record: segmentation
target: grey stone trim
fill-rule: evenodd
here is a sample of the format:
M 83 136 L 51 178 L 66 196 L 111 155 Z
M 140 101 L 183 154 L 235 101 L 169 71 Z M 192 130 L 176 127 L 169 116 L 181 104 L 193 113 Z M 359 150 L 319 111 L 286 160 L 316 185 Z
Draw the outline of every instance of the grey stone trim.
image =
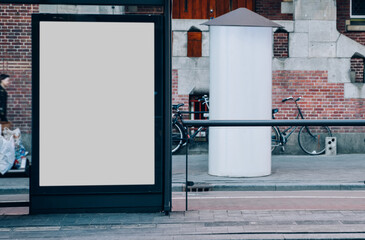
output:
M 187 32 L 178 32 L 174 31 L 173 34 L 173 48 L 172 55 L 175 56 L 182 57 L 186 57 L 187 55 Z
M 334 42 L 338 40 L 340 34 L 337 30 L 336 23 L 336 21 L 311 20 L 310 22 L 309 20 L 309 41 L 328 42 Z
M 179 74 L 178 94 L 190 94 L 195 93 L 202 92 L 206 93 L 209 92 L 209 69 L 201 69 L 197 70 L 191 69 L 181 69 L 178 74 Z
M 205 25 L 200 25 L 203 23 L 208 21 L 208 19 L 172 19 L 172 31 L 183 31 L 187 32 L 190 28 L 190 27 L 194 26 L 198 28 L 202 31 L 209 31 L 209 27 Z
M 309 44 L 308 37 L 308 33 L 290 33 L 289 36 L 289 56 L 294 58 L 299 57 L 305 58 L 309 56 L 308 50 Z
M 336 43 L 334 42 L 310 42 L 309 47 L 309 57 L 317 57 L 315 58 L 322 57 L 332 57 L 332 58 L 336 57 Z
M 284 29 L 288 32 L 294 32 L 294 21 L 286 20 L 276 20 L 272 21 L 284 27 Z M 273 28 L 274 33 L 277 29 L 278 28 Z
M 203 32 L 202 35 L 202 56 L 205 57 L 209 57 L 209 32 Z
M 273 71 L 282 70 L 295 71 L 293 70 L 308 71 L 314 71 L 319 70 L 328 71 L 328 81 L 336 83 L 343 82 L 350 82 L 350 71 L 349 73 L 350 65 L 350 58 L 291 58 L 283 59 L 273 58 Z
M 294 12 L 294 7 L 293 2 L 281 2 L 281 13 L 284 14 L 293 14 Z
M 308 33 L 309 31 L 309 22 L 311 21 L 307 20 L 298 20 L 294 21 L 294 26 L 295 32 L 300 33 Z
M 336 7 L 336 1 L 334 0 L 294 0 L 294 16 L 296 20 L 329 20 L 336 21 L 337 14 Z
M 175 57 L 175 55 L 172 59 L 172 68 L 180 70 L 181 69 L 192 69 L 196 70 L 201 69 L 208 69 L 209 71 L 209 57 L 190 58 L 186 57 Z
M 344 88 L 345 98 L 356 98 L 360 99 L 365 98 L 365 84 L 363 83 L 345 83 Z
M 114 6 L 114 10 L 112 6 L 105 6 L 83 5 L 53 5 L 41 4 L 39 7 L 39 12 L 42 13 L 53 13 L 55 14 L 60 13 L 83 14 L 125 14 L 125 7 L 123 6 Z
M 365 47 L 361 44 L 353 40 L 342 34 L 341 34 L 337 42 L 337 57 L 345 57 L 350 58 L 356 53 L 365 57 Z

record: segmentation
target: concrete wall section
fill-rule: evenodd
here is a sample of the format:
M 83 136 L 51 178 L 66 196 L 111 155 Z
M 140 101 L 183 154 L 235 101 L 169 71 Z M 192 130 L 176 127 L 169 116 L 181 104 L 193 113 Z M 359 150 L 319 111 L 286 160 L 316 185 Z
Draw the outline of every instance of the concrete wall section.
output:
M 351 70 L 351 59 L 354 55 L 361 56 L 365 56 L 365 46 L 357 42 L 338 32 L 336 22 L 337 9 L 335 0 L 294 0 L 294 31 L 289 34 L 289 59 L 274 59 L 273 64 L 273 68 L 279 70 L 324 70 L 328 71 L 328 81 L 335 83 L 348 83 L 345 89 L 345 98 L 351 98 L 354 96 L 357 98 L 364 98 L 363 90 L 358 92 L 359 86 L 350 84 L 351 80 L 350 74 Z
M 309 37 L 309 41 L 324 42 L 334 42 L 338 40 L 340 33 L 337 31 L 336 26 L 336 22 L 334 21 L 314 20 L 308 22 L 309 29 L 308 27 Z
M 177 71 L 178 79 L 177 93 L 180 95 L 199 94 L 201 93 L 205 94 L 209 92 L 209 37 L 208 26 L 202 25 L 201 24 L 207 21 L 206 19 L 194 19 L 189 20 L 185 19 L 173 19 L 172 23 L 173 37 L 173 47 L 172 68 Z M 202 57 L 194 58 L 187 57 L 187 31 L 193 26 L 202 30 Z
M 288 32 L 293 32 L 294 30 L 294 22 L 289 20 L 275 20 L 277 21 L 272 21 L 274 22 L 284 27 L 282 28 Z M 274 33 L 277 29 L 278 28 L 273 28 Z
M 43 4 L 39 6 L 39 9 L 40 13 L 56 13 L 54 14 L 60 13 L 81 14 L 125 14 L 125 7 L 123 6 L 99 6 L 77 5 L 51 5 Z
M 292 58 L 305 58 L 309 56 L 308 50 L 309 44 L 308 37 L 308 33 L 290 33 L 289 38 L 289 56 Z
M 337 57 L 347 58 L 351 58 L 355 53 L 357 54 L 365 57 L 365 46 L 353 40 L 342 34 L 341 35 L 337 42 Z
M 311 42 L 309 45 L 309 51 L 308 56 L 311 58 L 316 57 L 335 57 L 336 55 L 336 45 L 335 43 L 327 42 Z
M 350 63 L 349 59 L 345 58 L 289 58 L 287 59 L 273 59 L 273 71 L 278 70 L 295 71 L 310 71 L 323 70 L 328 71 L 328 81 L 336 83 L 341 82 L 350 82 L 350 75 L 349 73 Z
M 336 19 L 336 0 L 294 0 L 294 18 L 298 20 L 330 20 L 335 21 Z
M 356 98 L 361 99 L 365 98 L 365 84 L 361 83 L 345 83 L 344 88 L 345 86 L 345 98 Z
M 187 57 L 187 32 L 174 31 L 172 34 L 173 34 L 173 46 L 172 50 L 174 58 L 175 57 Z

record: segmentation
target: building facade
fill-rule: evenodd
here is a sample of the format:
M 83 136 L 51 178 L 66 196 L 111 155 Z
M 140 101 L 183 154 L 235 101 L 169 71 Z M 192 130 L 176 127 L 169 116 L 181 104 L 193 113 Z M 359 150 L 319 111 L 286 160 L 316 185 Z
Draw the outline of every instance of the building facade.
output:
M 365 119 L 364 57 L 365 53 L 365 22 L 364 1 L 358 0 L 200 0 L 193 1 L 174 0 L 172 18 L 173 57 L 172 62 L 172 103 L 185 103 L 184 110 L 197 110 L 196 103 L 200 95 L 209 94 L 209 29 L 201 23 L 240 7 L 246 7 L 282 25 L 284 29 L 274 29 L 273 62 L 273 108 L 279 108 L 279 112 L 276 116 L 280 119 L 292 118 L 295 114 L 295 106 L 291 103 L 281 103 L 281 99 L 291 96 L 297 97 L 302 96 L 301 105 L 306 117 L 312 119 Z M 162 11 L 162 9 L 150 7 L 92 6 L 16 4 L 0 4 L 0 72 L 11 75 L 12 83 L 9 93 L 8 116 L 14 127 L 20 127 L 26 142 L 30 142 L 32 114 L 31 101 L 31 13 L 66 13 L 81 14 L 85 13 L 100 14 L 130 14 Z M 338 139 L 338 151 L 343 153 L 350 152 L 365 152 L 365 129 L 361 127 L 338 127 L 331 128 Z M 297 139 L 293 139 L 293 153 L 301 153 L 299 149 L 295 149 Z
M 364 1 L 346 0 L 255 0 L 251 6 L 254 11 L 282 25 L 284 29 L 274 29 L 273 62 L 273 89 L 272 108 L 278 108 L 279 112 L 275 116 L 279 119 L 291 119 L 295 116 L 296 108 L 293 102 L 282 103 L 281 100 L 290 96 L 303 98 L 299 103 L 307 119 L 364 119 L 365 111 L 364 62 L 365 50 L 364 29 L 361 15 L 365 5 Z M 192 110 L 192 99 L 196 99 L 195 95 L 209 94 L 209 29 L 200 24 L 206 21 L 206 19 L 191 19 L 173 18 L 173 103 L 182 102 Z M 365 152 L 365 129 L 361 127 L 331 127 L 333 134 L 338 137 L 338 152 L 343 153 Z M 189 29 L 193 26 L 202 30 L 202 57 L 188 57 L 187 52 L 190 47 L 188 39 Z M 287 149 L 290 153 L 301 154 L 296 138 L 292 137 Z

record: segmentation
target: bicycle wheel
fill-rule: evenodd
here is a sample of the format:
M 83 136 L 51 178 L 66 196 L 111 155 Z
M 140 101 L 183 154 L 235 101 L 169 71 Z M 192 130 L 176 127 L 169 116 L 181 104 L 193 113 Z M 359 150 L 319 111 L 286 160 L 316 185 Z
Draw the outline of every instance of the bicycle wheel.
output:
M 302 150 L 308 154 L 313 155 L 318 155 L 324 153 L 325 149 L 325 143 L 326 137 L 331 137 L 332 135 L 330 129 L 326 126 L 303 126 L 300 130 L 298 136 L 298 143 Z
M 271 151 L 274 151 L 275 148 L 280 145 L 280 138 L 278 130 L 276 127 L 272 127 L 271 132 L 271 147 L 272 147 Z
M 183 126 L 179 123 L 178 122 L 172 124 L 172 145 L 171 150 L 172 148 L 172 153 L 174 153 L 178 151 L 184 143 L 185 135 L 183 131 Z

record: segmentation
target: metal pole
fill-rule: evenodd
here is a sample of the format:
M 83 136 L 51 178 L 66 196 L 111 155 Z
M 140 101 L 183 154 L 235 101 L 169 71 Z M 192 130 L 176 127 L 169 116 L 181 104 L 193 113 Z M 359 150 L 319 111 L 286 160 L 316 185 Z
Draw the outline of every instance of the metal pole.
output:
M 188 211 L 188 154 L 189 144 L 189 140 L 188 135 L 186 141 L 187 141 L 186 148 L 186 181 L 185 186 L 186 200 L 185 198 L 186 202 L 186 211 Z M 189 133 L 189 128 L 187 128 L 187 132 Z
M 172 169 L 171 136 L 171 122 L 172 124 L 171 117 L 171 66 L 171 7 L 172 5 L 171 0 L 165 0 L 164 3 L 164 47 L 165 45 L 163 58 L 164 64 L 164 74 L 165 74 L 163 82 L 164 86 L 164 107 L 163 105 L 164 113 L 164 130 L 165 134 L 164 161 L 164 208 L 165 214 L 169 214 L 171 210 L 172 200 Z

